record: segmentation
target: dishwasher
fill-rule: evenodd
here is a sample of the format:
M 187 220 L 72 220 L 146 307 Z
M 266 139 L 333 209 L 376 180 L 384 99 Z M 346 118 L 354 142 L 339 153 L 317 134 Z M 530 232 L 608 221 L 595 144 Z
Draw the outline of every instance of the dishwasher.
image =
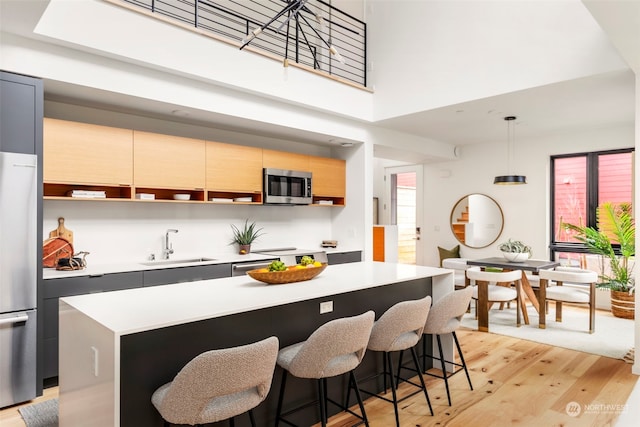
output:
M 277 258 L 275 259 L 262 261 L 252 262 L 247 262 L 232 264 L 232 276 L 239 276 L 246 275 L 246 272 L 252 270 L 256 269 L 267 268 L 272 261 L 277 260 Z

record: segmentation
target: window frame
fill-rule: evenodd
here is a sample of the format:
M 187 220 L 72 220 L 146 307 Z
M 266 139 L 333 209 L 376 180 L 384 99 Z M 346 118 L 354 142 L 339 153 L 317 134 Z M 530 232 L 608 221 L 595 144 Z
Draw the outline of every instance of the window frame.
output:
M 557 253 L 590 253 L 585 244 L 578 242 L 557 242 L 556 239 L 555 201 L 555 190 L 556 186 L 555 175 L 555 160 L 565 158 L 582 157 L 586 157 L 586 175 L 587 179 L 586 198 L 586 214 L 587 226 L 597 227 L 597 208 L 599 204 L 599 157 L 605 155 L 629 153 L 633 154 L 636 148 L 625 148 L 619 149 L 577 153 L 554 155 L 550 156 L 550 243 L 549 247 L 550 251 L 550 259 L 556 259 Z M 619 254 L 620 244 L 613 244 L 614 251 Z M 632 169 L 632 178 L 634 173 Z

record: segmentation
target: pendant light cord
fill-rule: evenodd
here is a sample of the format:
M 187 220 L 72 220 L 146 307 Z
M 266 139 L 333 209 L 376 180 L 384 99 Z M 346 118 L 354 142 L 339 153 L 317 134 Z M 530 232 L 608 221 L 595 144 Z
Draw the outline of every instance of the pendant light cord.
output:
M 512 158 L 511 147 L 512 142 L 511 141 L 511 122 L 507 121 L 507 145 L 508 143 L 507 150 L 507 175 L 511 175 L 511 162 Z M 505 118 L 505 120 L 508 120 L 508 119 Z
M 514 155 L 513 156 L 514 149 L 513 145 L 515 138 L 515 127 L 511 123 L 517 118 L 514 116 L 508 116 L 503 119 L 508 122 L 507 123 L 507 173 L 509 175 L 511 175 L 511 162 L 513 161 Z
M 494 184 L 503 185 L 526 184 L 526 176 L 522 175 L 512 175 L 511 168 L 511 163 L 514 159 L 515 147 L 511 147 L 515 144 L 515 129 L 510 122 L 516 120 L 516 116 L 507 116 L 503 118 L 507 123 L 507 175 L 496 176 L 494 180 Z

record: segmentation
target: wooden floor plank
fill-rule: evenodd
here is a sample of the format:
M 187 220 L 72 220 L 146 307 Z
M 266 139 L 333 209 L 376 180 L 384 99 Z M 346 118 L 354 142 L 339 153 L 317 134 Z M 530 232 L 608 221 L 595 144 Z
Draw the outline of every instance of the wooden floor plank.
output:
M 473 425 L 480 426 L 553 426 L 576 427 L 591 426 L 596 427 L 612 425 L 619 414 L 605 411 L 582 413 L 574 417 L 565 408 L 574 400 L 582 408 L 591 403 L 605 402 L 610 405 L 624 405 L 638 378 L 631 373 L 631 365 L 623 361 L 503 336 L 461 329 L 458 333 L 471 374 L 474 390 L 470 391 L 463 372 L 455 376 L 450 381 L 453 406 L 448 406 L 443 381 L 427 377 L 427 385 L 434 409 L 435 416 L 430 415 L 423 397 L 419 395 L 409 398 L 403 404 L 400 417 L 402 427 L 459 426 Z M 370 398 L 365 404 L 371 427 L 387 427 L 395 424 L 392 405 L 383 401 L 374 402 Z M 355 422 L 353 418 L 342 413 L 331 419 L 331 426 L 348 426 Z

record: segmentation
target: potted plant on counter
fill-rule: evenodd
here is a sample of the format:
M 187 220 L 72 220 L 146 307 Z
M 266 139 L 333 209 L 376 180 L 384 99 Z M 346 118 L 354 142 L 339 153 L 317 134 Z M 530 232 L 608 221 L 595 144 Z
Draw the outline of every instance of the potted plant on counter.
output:
M 250 253 L 250 249 L 252 242 L 262 235 L 262 228 L 257 228 L 256 222 L 249 223 L 247 218 L 242 228 L 238 227 L 231 223 L 231 227 L 233 232 L 233 236 L 232 240 L 230 244 L 239 244 L 239 254 L 246 254 Z
M 498 248 L 503 254 L 506 260 L 510 262 L 523 262 L 530 258 L 531 254 L 531 247 L 521 242 L 522 241 L 508 239 L 508 241 L 500 244 Z
M 566 228 L 575 232 L 574 238 L 584 243 L 590 252 L 600 256 L 599 288 L 606 288 L 611 290 L 611 304 L 613 316 L 633 319 L 635 307 L 635 282 L 633 272 L 633 267 L 635 251 L 635 224 L 630 203 L 620 203 L 604 202 L 597 211 L 598 228 L 565 224 Z M 612 240 L 619 244 L 619 250 L 613 246 Z

